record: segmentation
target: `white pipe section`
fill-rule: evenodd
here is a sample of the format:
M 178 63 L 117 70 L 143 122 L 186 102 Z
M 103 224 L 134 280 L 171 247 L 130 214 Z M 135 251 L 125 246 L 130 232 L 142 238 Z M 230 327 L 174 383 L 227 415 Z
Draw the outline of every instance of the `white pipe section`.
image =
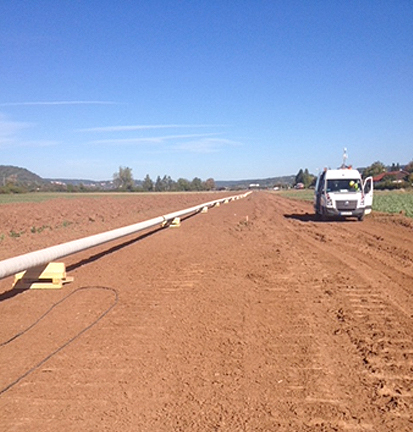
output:
M 0 279 L 1 279 L 28 269 L 49 263 L 55 260 L 114 240 L 155 226 L 158 226 L 175 218 L 199 211 L 206 207 L 210 207 L 228 200 L 243 198 L 250 194 L 251 191 L 241 195 L 219 199 L 162 216 L 157 217 L 149 220 L 128 226 L 103 233 L 68 242 L 4 260 L 0 262 Z

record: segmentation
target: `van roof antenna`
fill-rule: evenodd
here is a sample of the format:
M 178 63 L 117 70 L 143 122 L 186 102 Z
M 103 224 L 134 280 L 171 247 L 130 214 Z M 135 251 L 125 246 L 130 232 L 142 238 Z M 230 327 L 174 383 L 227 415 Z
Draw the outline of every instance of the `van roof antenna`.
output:
M 343 151 L 343 159 L 342 168 L 346 168 L 347 167 L 346 162 L 348 158 L 347 149 L 348 148 L 344 148 Z

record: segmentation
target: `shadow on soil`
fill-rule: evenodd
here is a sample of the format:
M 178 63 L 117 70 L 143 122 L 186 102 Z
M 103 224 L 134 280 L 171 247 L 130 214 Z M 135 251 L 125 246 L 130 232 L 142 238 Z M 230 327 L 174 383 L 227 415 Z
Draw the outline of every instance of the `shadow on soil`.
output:
M 151 236 L 166 228 L 158 228 L 133 239 L 127 241 L 119 245 L 114 246 L 99 253 L 92 255 L 88 258 L 80 261 L 67 267 L 67 272 L 69 272 L 98 260 L 103 257 L 109 255 L 127 247 L 135 243 Z
M 317 218 L 314 214 L 310 214 L 306 213 L 307 214 L 284 214 L 284 217 L 288 219 L 292 219 L 297 220 L 304 222 L 321 222 L 321 220 Z
M 0 295 L 0 302 L 7 300 L 16 296 L 28 290 L 29 289 L 12 289 L 8 291 L 7 291 Z
M 142 240 L 169 228 L 169 224 L 164 227 L 160 227 L 139 236 L 123 243 L 91 256 L 89 258 L 82 260 L 77 263 L 68 266 L 66 270 L 69 272 L 98 260 L 104 256 L 111 254 Z M 182 222 L 196 215 L 198 213 L 195 213 L 180 219 Z M 0 299 L 1 302 L 1 296 Z
M 337 223 L 344 222 L 357 221 L 357 219 L 328 219 L 324 221 L 314 214 L 311 214 L 308 213 L 304 214 L 284 214 L 284 218 L 298 220 L 302 222 L 315 222 L 320 223 L 333 222 Z

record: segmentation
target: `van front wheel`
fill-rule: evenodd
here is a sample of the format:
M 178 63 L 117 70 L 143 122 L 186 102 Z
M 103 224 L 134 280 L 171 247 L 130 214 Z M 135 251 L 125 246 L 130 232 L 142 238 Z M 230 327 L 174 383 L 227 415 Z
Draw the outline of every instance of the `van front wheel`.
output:
M 364 212 L 362 215 L 358 216 L 358 221 L 363 221 L 364 219 Z

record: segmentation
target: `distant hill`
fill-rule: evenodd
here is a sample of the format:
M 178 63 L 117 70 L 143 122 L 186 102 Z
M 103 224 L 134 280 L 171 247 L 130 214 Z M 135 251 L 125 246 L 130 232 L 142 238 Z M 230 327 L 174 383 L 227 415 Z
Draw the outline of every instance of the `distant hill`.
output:
M 0 165 L 0 186 L 4 186 L 8 183 L 12 183 L 16 185 L 43 185 L 48 182 L 39 176 L 24 168 L 14 166 L 10 166 Z

